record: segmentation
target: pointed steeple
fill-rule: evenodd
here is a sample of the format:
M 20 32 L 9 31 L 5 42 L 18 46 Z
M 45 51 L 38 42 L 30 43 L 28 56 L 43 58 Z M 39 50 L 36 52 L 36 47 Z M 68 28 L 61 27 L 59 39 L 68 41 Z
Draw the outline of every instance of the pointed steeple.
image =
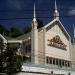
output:
M 57 18 L 59 19 L 59 13 L 57 9 L 57 7 L 56 0 L 55 0 L 55 4 L 54 13 L 54 19 Z
M 75 25 L 73 23 L 73 27 L 74 33 L 73 32 L 74 35 L 74 39 L 75 37 Z
M 35 1 L 34 4 L 34 10 L 33 21 L 36 21 L 36 17 L 35 6 Z
M 33 29 L 37 29 L 38 23 L 37 24 L 36 14 L 35 5 L 35 1 L 34 4 L 34 8 L 33 15 L 32 26 Z
M 39 60 L 38 55 L 38 28 L 37 27 L 38 25 L 36 17 L 35 8 L 35 1 L 34 4 L 34 11 L 33 16 L 32 25 L 31 38 L 31 62 L 37 64 L 38 62 L 38 58 Z
M 55 10 L 57 10 L 57 7 L 56 0 L 55 1 Z

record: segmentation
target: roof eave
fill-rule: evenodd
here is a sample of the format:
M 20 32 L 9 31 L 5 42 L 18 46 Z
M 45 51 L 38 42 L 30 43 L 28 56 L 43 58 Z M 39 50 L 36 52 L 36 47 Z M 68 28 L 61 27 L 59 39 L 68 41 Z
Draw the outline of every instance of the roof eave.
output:
M 51 25 L 56 21 L 58 21 L 61 25 L 65 32 L 69 38 L 70 40 L 71 38 L 71 37 L 68 32 L 67 32 L 65 28 L 62 24 L 60 20 L 57 18 L 56 18 L 50 22 L 46 25 L 43 27 L 46 28 L 50 25 Z
M 60 20 L 58 20 L 60 23 L 62 27 L 68 36 L 70 39 L 71 37 L 65 28 L 62 24 Z

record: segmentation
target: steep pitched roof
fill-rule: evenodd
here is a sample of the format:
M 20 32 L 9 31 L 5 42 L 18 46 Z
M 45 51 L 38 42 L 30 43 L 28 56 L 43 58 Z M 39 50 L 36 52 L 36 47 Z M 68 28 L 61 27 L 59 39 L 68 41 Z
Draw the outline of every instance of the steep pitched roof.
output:
M 56 18 L 50 22 L 46 25 L 45 24 L 44 28 L 48 28 L 47 27 L 52 25 L 53 23 L 58 22 L 59 25 L 64 33 L 67 37 L 68 39 L 71 38 L 67 31 L 61 22 L 58 18 Z

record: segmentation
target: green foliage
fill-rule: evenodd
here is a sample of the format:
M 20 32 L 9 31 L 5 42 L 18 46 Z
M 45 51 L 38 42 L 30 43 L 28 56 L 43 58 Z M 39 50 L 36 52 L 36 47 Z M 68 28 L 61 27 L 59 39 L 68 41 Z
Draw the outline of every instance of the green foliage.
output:
M 24 33 L 27 33 L 31 31 L 31 26 L 25 26 L 23 30 Z
M 4 59 L 5 61 L 4 56 L 3 47 L 4 47 L 2 38 L 0 38 L 0 72 L 3 72 L 4 68 L 3 67 Z
M 39 19 L 37 19 L 38 24 L 38 28 L 40 28 L 44 26 L 43 23 L 43 21 Z
M 32 28 L 30 24 L 29 26 L 25 25 L 25 26 L 23 30 L 24 31 L 20 31 L 17 27 L 13 26 L 12 26 L 10 30 L 8 30 L 2 25 L 0 25 L 0 33 L 3 35 L 8 36 L 14 38 L 19 36 L 23 34 L 23 33 L 27 33 L 31 31 Z M 39 19 L 37 19 L 38 24 L 38 28 L 42 28 L 40 27 L 44 26 L 42 21 Z
M 13 74 L 18 72 L 21 71 L 21 65 L 22 61 L 21 56 L 17 56 L 17 55 L 13 57 L 12 57 L 10 61 L 9 63 L 8 61 L 7 68 L 7 72 L 5 72 L 9 75 L 13 75 Z M 9 57 L 9 59 L 10 59 L 10 58 Z
M 10 30 L 8 30 L 2 25 L 0 25 L 0 34 L 7 36 L 12 37 L 14 38 L 19 36 L 22 35 L 22 32 L 17 28 L 13 26 L 12 26 Z
M 14 38 L 19 36 L 22 35 L 22 32 L 17 28 L 13 26 L 12 28 L 11 26 L 10 32 L 10 36 Z
M 2 35 L 4 31 L 5 33 L 5 29 L 6 30 L 4 26 L 0 25 L 0 32 Z
M 11 48 L 8 46 L 6 52 L 7 57 L 6 55 L 7 58 L 6 63 L 7 63 L 6 72 L 8 75 L 12 75 L 17 72 L 20 71 L 21 71 L 22 59 L 23 58 L 19 55 L 16 55 L 16 53 L 17 49 Z
M 0 24 L 0 34 L 4 35 L 9 36 L 9 32 L 4 26 Z
M 16 51 L 18 50 L 11 47 L 10 48 L 8 44 L 7 46 L 7 49 L 3 52 L 0 54 L 0 72 L 7 73 L 9 75 L 13 75 L 15 73 L 19 71 L 21 71 L 22 59 L 23 58 L 19 55 L 16 55 Z

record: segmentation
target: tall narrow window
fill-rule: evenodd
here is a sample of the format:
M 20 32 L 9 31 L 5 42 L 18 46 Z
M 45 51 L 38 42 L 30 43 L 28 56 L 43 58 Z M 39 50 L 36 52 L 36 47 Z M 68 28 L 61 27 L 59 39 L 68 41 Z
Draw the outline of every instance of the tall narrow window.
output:
M 58 65 L 58 59 L 56 59 L 56 65 Z
M 53 57 L 53 64 L 55 64 L 55 59 Z
M 46 57 L 46 63 L 49 63 L 49 57 Z
M 64 60 L 62 60 L 62 66 L 64 66 Z
M 62 67 L 61 60 L 59 58 L 59 66 Z
M 52 58 L 50 58 L 49 62 L 50 60 L 50 64 L 52 64 Z

